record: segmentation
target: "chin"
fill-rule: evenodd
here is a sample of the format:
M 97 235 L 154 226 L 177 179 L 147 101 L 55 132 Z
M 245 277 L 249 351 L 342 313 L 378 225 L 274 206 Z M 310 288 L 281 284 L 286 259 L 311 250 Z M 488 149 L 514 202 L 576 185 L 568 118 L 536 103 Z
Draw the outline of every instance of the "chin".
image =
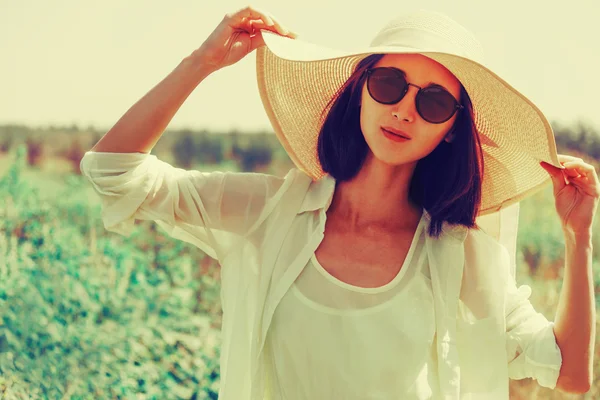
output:
M 374 152 L 371 148 L 371 157 L 378 162 L 386 164 L 390 166 L 396 166 L 408 163 L 411 160 L 407 160 L 406 157 L 401 157 L 401 155 L 396 152 L 392 153 L 389 149 L 382 149 L 378 151 L 377 148 Z

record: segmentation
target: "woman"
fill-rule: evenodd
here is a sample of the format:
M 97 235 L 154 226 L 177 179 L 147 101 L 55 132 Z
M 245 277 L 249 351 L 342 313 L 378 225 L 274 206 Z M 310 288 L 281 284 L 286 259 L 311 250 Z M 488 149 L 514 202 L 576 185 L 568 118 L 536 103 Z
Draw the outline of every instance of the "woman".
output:
M 508 378 L 534 377 L 544 386 L 572 392 L 587 392 L 591 379 L 595 312 L 591 276 L 591 226 L 600 191 L 596 170 L 579 159 L 556 154 L 552 133 L 545 118 L 527 99 L 483 66 L 475 39 L 454 21 L 434 13 L 420 12 L 390 20 L 364 52 L 340 52 L 302 43 L 265 12 L 248 7 L 226 16 L 205 42 L 123 116 L 83 159 L 80 167 L 102 199 L 105 228 L 128 236 L 136 219 L 154 220 L 171 236 L 196 245 L 221 263 L 223 322 L 220 399 L 307 398 L 508 399 Z M 232 64 L 256 48 L 260 96 L 277 135 L 296 167 L 283 178 L 260 174 L 186 171 L 171 166 L 148 154 L 179 107 L 195 87 L 212 72 Z M 566 241 L 567 260 L 565 281 L 555 321 L 551 323 L 530 307 L 528 286 L 516 288 L 508 249 L 476 225 L 476 217 L 507 208 L 547 183 L 539 164 L 550 174 Z M 531 147 L 520 139 L 526 133 Z

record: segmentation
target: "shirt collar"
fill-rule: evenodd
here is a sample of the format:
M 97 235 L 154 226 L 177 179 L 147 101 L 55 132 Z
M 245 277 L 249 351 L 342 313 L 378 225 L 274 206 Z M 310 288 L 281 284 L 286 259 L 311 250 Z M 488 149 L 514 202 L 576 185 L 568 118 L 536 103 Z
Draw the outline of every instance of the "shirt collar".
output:
M 316 181 L 312 181 L 306 194 L 302 204 L 298 212 L 298 214 L 308 211 L 315 211 L 324 208 L 326 212 L 332 201 L 335 189 L 336 181 L 331 175 L 325 174 L 322 178 Z

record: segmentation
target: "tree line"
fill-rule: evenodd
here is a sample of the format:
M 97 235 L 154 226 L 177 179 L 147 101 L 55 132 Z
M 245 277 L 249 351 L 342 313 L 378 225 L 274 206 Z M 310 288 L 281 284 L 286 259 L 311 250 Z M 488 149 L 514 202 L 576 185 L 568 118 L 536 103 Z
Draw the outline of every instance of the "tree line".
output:
M 212 131 L 205 129 L 167 129 L 153 150 L 153 154 L 170 154 L 177 165 L 188 170 L 198 164 L 207 165 L 218 165 L 225 161 L 234 162 L 240 171 L 254 171 L 270 164 L 275 158 L 292 163 L 272 131 L 265 130 L 256 132 L 241 132 L 237 130 L 225 131 Z M 25 125 L 0 125 L 0 154 L 9 152 L 19 144 L 26 144 L 26 159 L 28 166 L 37 166 L 47 158 L 61 158 L 71 163 L 73 173 L 79 173 L 79 163 L 84 154 L 106 133 L 92 126 L 81 128 L 75 124 L 67 126 L 30 127 Z M 600 132 L 593 126 L 580 122 L 568 125 L 552 123 L 557 147 L 589 156 L 600 161 Z

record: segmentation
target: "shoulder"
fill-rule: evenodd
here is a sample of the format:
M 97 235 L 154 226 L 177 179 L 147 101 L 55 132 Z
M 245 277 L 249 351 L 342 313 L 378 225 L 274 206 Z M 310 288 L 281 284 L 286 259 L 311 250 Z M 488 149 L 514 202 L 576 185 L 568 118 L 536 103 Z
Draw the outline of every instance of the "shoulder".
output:
M 305 173 L 297 168 L 291 168 L 283 177 L 279 176 L 269 175 L 270 178 L 278 181 L 279 185 L 278 191 L 282 193 L 293 191 L 297 194 L 299 190 L 300 191 L 307 191 L 309 188 L 311 182 L 311 178 Z
M 498 241 L 489 234 L 484 231 L 485 230 L 474 228 L 468 228 L 467 231 L 466 240 L 480 242 L 480 243 L 492 246 L 495 244 L 500 245 Z
M 439 239 L 444 241 L 458 242 L 464 245 L 465 249 L 475 252 L 489 254 L 495 254 L 505 252 L 506 248 L 492 236 L 480 228 L 468 228 L 463 225 L 444 222 L 442 225 L 442 234 Z M 431 220 L 429 213 L 424 209 L 425 218 L 428 225 Z
M 481 229 L 468 229 L 464 242 L 465 256 L 467 260 L 477 261 L 486 264 L 490 266 L 495 263 L 502 265 L 508 265 L 510 262 L 508 249 L 495 238 Z
M 438 239 L 433 241 L 451 242 L 459 245 L 462 244 L 467 251 L 486 254 L 494 254 L 502 251 L 503 246 L 493 237 L 481 229 L 472 228 L 468 228 L 462 225 L 451 224 L 444 222 L 442 226 L 442 233 Z
M 312 180 L 309 175 L 308 175 L 303 171 L 295 167 L 294 167 L 289 169 L 289 170 L 283 178 L 280 178 L 285 181 L 294 182 L 292 183 L 298 184 L 302 183 L 309 184 Z
M 464 244 L 477 247 L 483 250 L 493 251 L 497 252 L 501 252 L 504 247 L 497 239 L 492 236 L 481 229 L 469 228 L 467 231 Z
M 276 192 L 271 199 L 272 204 L 272 208 L 282 207 L 286 210 L 296 213 L 300 212 L 305 205 L 306 201 L 304 201 L 305 198 L 315 191 L 315 184 L 309 175 L 297 168 L 291 168 L 283 178 L 278 178 L 281 180 L 281 184 Z
M 313 181 L 313 179 L 303 171 L 295 167 L 290 169 L 284 178 L 285 184 L 291 188 L 297 194 L 301 192 L 305 193 L 315 189 L 313 188 L 321 181 Z

